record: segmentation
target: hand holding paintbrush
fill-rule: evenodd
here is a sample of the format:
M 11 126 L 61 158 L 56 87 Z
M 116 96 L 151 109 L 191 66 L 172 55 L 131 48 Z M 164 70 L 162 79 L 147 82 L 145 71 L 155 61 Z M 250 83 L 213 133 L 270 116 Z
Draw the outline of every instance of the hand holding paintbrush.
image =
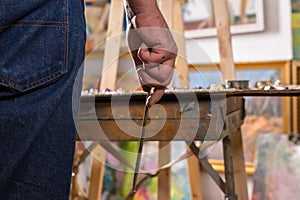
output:
M 144 90 L 148 92 L 150 88 L 155 88 L 148 103 L 149 107 L 154 104 L 164 95 L 164 91 L 171 81 L 173 76 L 175 62 L 177 54 L 177 46 L 165 20 L 157 5 L 156 0 L 142 0 L 138 1 L 130 0 L 126 0 L 126 10 L 129 26 L 127 34 L 128 47 L 129 47 L 139 78 L 141 84 Z

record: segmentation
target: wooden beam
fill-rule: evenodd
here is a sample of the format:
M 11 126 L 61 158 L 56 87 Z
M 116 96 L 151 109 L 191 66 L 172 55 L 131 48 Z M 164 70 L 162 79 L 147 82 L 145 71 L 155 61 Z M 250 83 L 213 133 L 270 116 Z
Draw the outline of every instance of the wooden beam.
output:
M 103 186 L 103 181 L 105 168 L 106 152 L 100 145 L 97 145 L 93 151 L 92 156 L 93 154 L 92 162 L 92 166 L 90 176 L 90 182 L 88 192 L 89 200 L 101 200 L 101 194 Z
M 99 80 L 100 90 L 110 89 L 115 90 L 116 89 L 117 75 L 120 53 L 121 41 L 121 34 L 123 30 L 124 10 L 123 0 L 111 0 L 110 6 L 108 24 L 105 46 L 101 79 Z M 101 156 L 97 158 L 93 157 L 92 161 L 91 178 L 89 189 L 89 200 L 100 200 L 101 196 L 105 167 L 105 157 L 106 153 L 105 150 L 98 145 L 95 150 L 97 155 Z M 104 160 L 101 162 L 98 160 L 100 159 Z
M 202 193 L 200 175 L 200 168 L 198 160 L 196 157 L 197 156 L 193 156 L 189 158 L 188 159 L 188 170 L 190 186 L 190 199 L 193 200 L 202 200 Z
M 232 46 L 231 42 L 230 25 L 228 9 L 227 0 L 213 0 L 213 6 L 214 10 L 215 20 L 217 31 L 218 40 L 220 57 L 220 67 L 223 80 L 223 84 L 227 78 L 229 80 L 234 80 L 235 78 L 235 68 L 233 58 Z
M 100 86 L 100 90 L 104 90 L 108 88 L 112 90 L 116 90 L 117 72 L 120 54 L 121 38 L 121 34 L 123 30 L 124 11 L 123 0 L 112 0 L 110 7 L 107 33 L 105 47 L 102 74 Z
M 180 88 L 188 88 L 189 86 L 188 68 L 188 64 L 186 58 L 185 40 L 184 33 L 184 29 L 182 11 L 182 0 L 175 0 L 174 5 L 174 11 L 176 14 L 173 21 L 174 31 L 175 31 L 173 35 L 178 47 L 178 54 L 175 65 L 175 70 L 178 75 L 178 83 L 177 87 Z
M 213 5 L 215 18 L 215 22 L 217 30 L 218 42 L 219 46 L 220 62 L 220 66 L 223 82 L 223 83 L 227 80 L 235 80 L 235 66 L 233 56 L 231 37 L 230 30 L 230 22 L 228 9 L 227 0 L 213 0 Z M 236 192 L 238 199 L 248 200 L 247 181 L 247 177 L 245 169 L 245 164 L 243 150 L 243 145 L 240 128 L 236 131 L 232 135 L 231 141 L 232 145 L 232 165 L 230 159 L 228 160 L 227 164 L 233 167 L 233 180 L 231 180 L 231 174 L 225 174 L 225 176 L 229 177 L 226 184 L 229 195 L 233 195 L 233 199 L 235 199 L 234 191 Z M 230 148 L 225 145 L 231 145 L 226 143 L 223 138 L 224 158 L 231 156 L 231 155 L 225 155 L 229 153 L 224 150 Z M 230 169 L 225 170 L 226 173 L 231 172 Z M 231 187 L 234 186 L 234 188 Z
M 245 164 L 243 146 L 241 130 L 239 129 L 233 133 L 232 136 L 232 149 L 233 149 L 232 153 L 232 157 L 234 169 L 234 176 L 235 190 L 238 197 L 238 199 L 247 200 L 248 200 L 247 178 L 247 177 Z
M 175 15 L 174 14 L 174 1 L 172 0 L 162 0 L 161 2 L 160 9 L 168 25 L 169 29 L 173 29 L 174 22 L 173 19 Z M 173 88 L 174 86 L 174 80 L 172 79 L 168 86 L 168 88 Z
M 293 98 L 289 97 L 283 97 L 282 100 L 282 116 L 284 116 L 284 119 L 283 128 L 282 132 L 288 134 L 292 132 L 293 121 L 292 116 L 292 110 Z M 291 66 L 290 62 L 286 62 L 284 65 L 284 67 L 281 71 L 281 80 L 283 81 L 283 85 L 284 84 L 290 85 L 292 83 L 291 80 Z
M 299 108 L 300 104 L 299 97 L 293 97 L 292 108 L 292 118 L 293 116 L 292 131 L 294 133 L 300 133 L 300 129 L 299 124 L 300 126 Z M 299 85 L 300 81 L 299 82 L 300 76 L 299 78 L 300 70 L 300 62 L 298 61 L 292 61 L 292 84 L 295 85 Z
M 158 200 L 170 200 L 171 198 L 171 169 L 170 167 L 161 171 L 158 176 Z M 159 159 L 158 161 L 159 167 L 169 163 L 171 160 L 171 146 L 170 142 L 159 142 Z

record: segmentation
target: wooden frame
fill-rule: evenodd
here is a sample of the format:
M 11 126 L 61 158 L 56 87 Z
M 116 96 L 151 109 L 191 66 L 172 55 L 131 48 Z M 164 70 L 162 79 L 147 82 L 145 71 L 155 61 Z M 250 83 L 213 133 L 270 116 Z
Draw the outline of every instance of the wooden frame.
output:
M 292 132 L 295 133 L 300 133 L 300 108 L 300 104 L 299 97 L 293 97 L 292 102 L 292 113 L 291 113 L 293 118 L 292 123 Z M 300 60 L 293 60 L 292 63 L 292 84 L 295 85 L 299 85 L 300 83 Z
M 214 22 L 213 10 L 210 0 L 204 1 L 192 1 L 188 0 L 183 10 L 185 19 L 185 34 L 187 38 L 195 38 L 216 36 L 217 35 Z M 236 6 L 236 3 L 228 4 L 231 5 L 231 34 L 238 34 L 251 32 L 255 32 L 264 30 L 263 4 L 263 0 L 240 0 L 241 4 Z M 248 3 L 248 7 L 251 13 L 247 13 L 247 1 Z M 245 19 L 240 21 L 239 19 Z M 238 11 L 239 6 L 240 10 Z M 240 14 L 236 12 L 242 13 Z M 202 14 L 202 16 L 198 16 Z
M 274 69 L 280 70 L 280 74 L 281 80 L 284 84 L 291 84 L 290 64 L 291 65 L 290 61 L 278 61 L 274 62 L 270 62 L 240 63 L 235 63 L 236 71 L 243 70 L 267 70 Z M 295 102 L 294 101 L 292 110 L 292 98 L 297 100 L 297 97 L 282 97 L 282 118 L 284 118 L 286 123 L 283 124 L 282 132 L 286 134 L 292 132 L 293 128 L 296 131 L 295 126 L 298 125 L 299 118 L 295 119 L 296 113 L 299 117 L 299 110 L 295 111 Z M 198 70 L 203 71 L 214 70 L 219 67 L 219 64 L 214 64 L 210 63 L 210 64 L 189 65 L 189 70 L 190 72 Z M 300 84 L 300 61 L 296 61 L 298 62 L 293 62 L 293 84 Z M 215 170 L 221 173 L 224 173 L 224 163 L 222 160 L 214 159 L 208 159 L 213 166 Z M 255 170 L 253 162 L 246 162 L 246 171 L 248 175 L 252 175 Z M 292 119 L 292 111 L 294 115 Z M 292 122 L 292 121 L 294 121 L 294 126 Z

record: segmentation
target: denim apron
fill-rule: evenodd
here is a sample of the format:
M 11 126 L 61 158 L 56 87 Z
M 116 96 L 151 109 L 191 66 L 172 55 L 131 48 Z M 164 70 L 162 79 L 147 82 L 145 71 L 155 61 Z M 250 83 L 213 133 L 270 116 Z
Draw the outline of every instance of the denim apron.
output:
M 82 66 L 85 50 L 85 32 L 84 3 L 80 0 L 32 0 L 28 1 L 12 0 L 2 0 L 0 4 L 0 200 L 49 200 L 67 200 L 69 194 L 76 130 L 77 114 L 80 96 L 82 72 Z

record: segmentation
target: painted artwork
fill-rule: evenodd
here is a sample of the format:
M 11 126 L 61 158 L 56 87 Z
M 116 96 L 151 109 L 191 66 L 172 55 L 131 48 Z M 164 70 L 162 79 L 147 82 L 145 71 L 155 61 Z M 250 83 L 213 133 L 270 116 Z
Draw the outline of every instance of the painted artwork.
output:
M 300 59 L 300 0 L 292 0 L 292 24 L 293 42 L 293 55 L 294 59 Z
M 281 135 L 265 134 L 260 136 L 257 141 L 257 149 L 256 162 L 256 170 L 254 176 L 253 182 L 254 186 L 252 200 L 270 200 L 278 199 L 299 200 L 300 176 L 300 168 L 298 167 L 300 164 L 300 146 L 295 144 L 294 142 L 289 141 L 287 135 Z
M 183 5 L 183 10 L 184 24 L 186 36 L 192 38 L 212 36 L 216 36 L 215 21 L 215 17 L 214 19 L 212 0 L 187 0 L 187 3 Z M 228 0 L 229 14 L 230 15 L 231 33 L 233 34 L 249 32 L 262 31 L 264 27 L 263 16 L 263 0 Z

